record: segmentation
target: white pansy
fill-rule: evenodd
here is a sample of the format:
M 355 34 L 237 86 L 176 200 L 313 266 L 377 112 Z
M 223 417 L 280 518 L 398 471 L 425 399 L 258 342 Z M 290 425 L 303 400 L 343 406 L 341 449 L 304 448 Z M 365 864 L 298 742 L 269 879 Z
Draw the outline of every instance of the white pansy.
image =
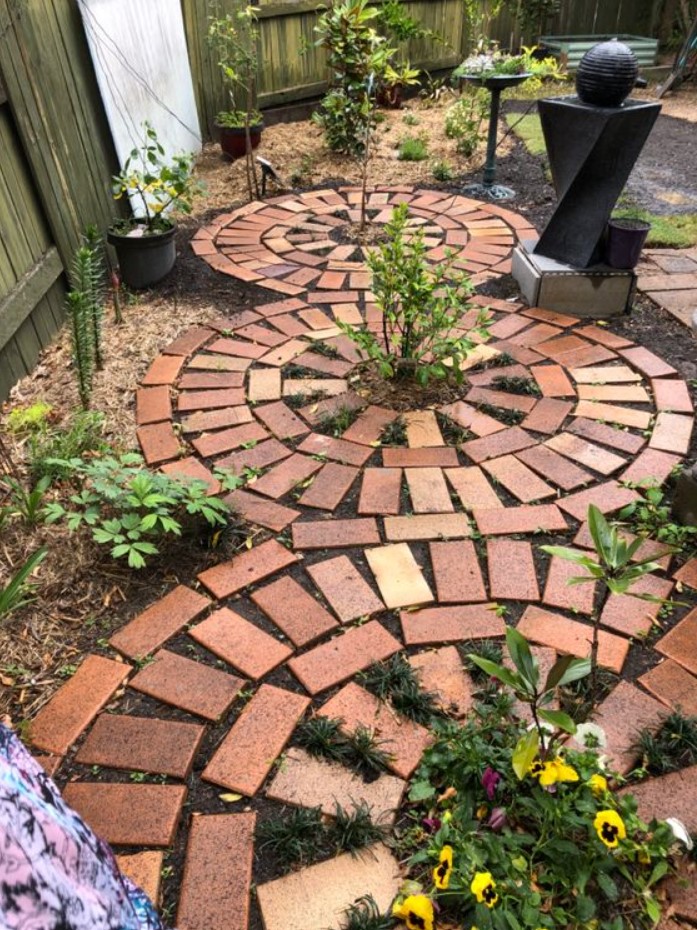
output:
M 691 836 L 683 822 L 676 818 L 667 818 L 665 822 L 671 829 L 676 839 L 683 843 L 687 850 L 692 850 L 694 844 L 693 843 Z
M 578 725 L 575 734 L 575 738 L 578 743 L 585 748 L 605 748 L 607 744 L 607 739 L 606 734 L 603 728 L 596 724 L 591 722 L 587 722 Z

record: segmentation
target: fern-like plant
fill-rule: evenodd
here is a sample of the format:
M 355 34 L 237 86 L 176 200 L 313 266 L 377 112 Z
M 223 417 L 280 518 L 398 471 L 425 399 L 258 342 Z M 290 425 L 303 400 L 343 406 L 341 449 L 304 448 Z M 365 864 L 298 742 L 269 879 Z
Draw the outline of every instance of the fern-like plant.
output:
M 88 301 L 83 291 L 73 290 L 67 296 L 67 309 L 70 322 L 71 334 L 72 354 L 78 385 L 80 400 L 84 409 L 88 409 L 93 385 L 93 372 L 94 368 L 92 330 Z
M 105 277 L 101 241 L 95 227 L 88 227 L 84 236 L 82 245 L 76 250 L 70 274 L 71 290 L 68 295 L 67 304 L 70 319 L 73 356 L 81 402 L 84 408 L 88 408 L 92 389 L 94 369 L 101 370 L 103 366 L 102 340 L 101 335 L 105 298 Z

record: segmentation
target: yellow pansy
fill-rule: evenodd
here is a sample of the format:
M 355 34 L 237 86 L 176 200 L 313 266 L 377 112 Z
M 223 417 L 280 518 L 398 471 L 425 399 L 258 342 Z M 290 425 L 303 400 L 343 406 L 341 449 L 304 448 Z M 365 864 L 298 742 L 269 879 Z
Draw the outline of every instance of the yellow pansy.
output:
M 434 924 L 434 911 L 432 902 L 428 897 L 422 894 L 408 896 L 400 903 L 394 903 L 392 910 L 392 915 L 404 921 L 409 930 L 433 930 Z
M 533 761 L 529 769 L 529 773 L 534 777 L 538 778 L 540 785 L 544 787 L 548 787 L 560 782 L 574 782 L 579 780 L 578 772 L 571 766 L 566 764 L 561 757 L 557 757 L 553 760 L 544 762 L 538 759 Z
M 589 786 L 596 797 L 600 796 L 606 792 L 608 787 L 607 780 L 604 776 L 596 773 L 592 775 L 588 781 Z
M 453 865 L 453 851 L 451 846 L 445 845 L 442 849 L 439 858 L 439 864 L 433 869 L 433 880 L 437 889 L 442 890 L 447 889 L 452 871 Z
M 479 903 L 485 903 L 487 907 L 493 908 L 498 900 L 498 893 L 495 891 L 496 885 L 490 872 L 476 872 L 472 882 L 470 888 Z
M 623 821 L 616 811 L 610 810 L 604 810 L 597 813 L 594 821 L 594 825 L 599 837 L 604 844 L 610 848 L 618 847 L 619 840 L 626 838 L 626 829 Z

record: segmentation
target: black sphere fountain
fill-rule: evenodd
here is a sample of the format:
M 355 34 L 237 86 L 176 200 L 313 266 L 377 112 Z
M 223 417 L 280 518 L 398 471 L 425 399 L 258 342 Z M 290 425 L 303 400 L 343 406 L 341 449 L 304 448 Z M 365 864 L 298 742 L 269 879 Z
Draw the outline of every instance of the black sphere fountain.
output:
M 554 213 L 538 241 L 522 243 L 514 254 L 513 273 L 529 303 L 582 316 L 602 317 L 615 315 L 628 310 L 636 281 L 632 270 L 619 271 L 603 264 L 607 226 L 612 212 L 660 111 L 659 103 L 626 99 L 637 81 L 638 65 L 632 50 L 616 40 L 595 45 L 582 59 L 576 77 L 577 95 L 539 100 L 538 106 L 558 202 Z

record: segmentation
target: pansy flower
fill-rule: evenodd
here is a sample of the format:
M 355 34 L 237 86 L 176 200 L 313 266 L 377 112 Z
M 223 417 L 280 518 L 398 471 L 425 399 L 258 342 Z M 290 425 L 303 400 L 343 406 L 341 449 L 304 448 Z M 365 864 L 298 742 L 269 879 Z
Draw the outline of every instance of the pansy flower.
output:
M 612 848 L 618 847 L 619 840 L 626 838 L 626 829 L 623 821 L 616 811 L 612 810 L 604 810 L 597 813 L 594 822 L 594 826 L 600 839 L 607 847 Z
M 425 894 L 408 895 L 401 903 L 394 903 L 392 910 L 393 916 L 404 921 L 409 930 L 434 930 L 434 909 L 431 901 Z
M 453 851 L 451 846 L 445 845 L 440 852 L 439 863 L 433 870 L 433 880 L 437 889 L 442 890 L 447 889 L 452 871 L 453 865 Z
M 598 797 L 602 796 L 607 790 L 608 786 L 607 779 L 602 775 L 595 773 L 588 779 L 588 784 L 595 796 Z
M 571 766 L 566 764 L 561 757 L 557 757 L 553 760 L 544 762 L 538 759 L 534 760 L 529 769 L 529 773 L 534 777 L 538 778 L 539 784 L 543 787 L 549 787 L 560 782 L 574 782 L 579 780 L 578 772 Z
M 476 872 L 470 887 L 478 902 L 483 904 L 492 909 L 498 900 L 498 895 L 495 889 L 496 885 L 490 872 Z
M 497 786 L 501 780 L 501 775 L 489 766 L 486 767 L 481 780 L 488 799 L 491 802 L 494 798 Z

